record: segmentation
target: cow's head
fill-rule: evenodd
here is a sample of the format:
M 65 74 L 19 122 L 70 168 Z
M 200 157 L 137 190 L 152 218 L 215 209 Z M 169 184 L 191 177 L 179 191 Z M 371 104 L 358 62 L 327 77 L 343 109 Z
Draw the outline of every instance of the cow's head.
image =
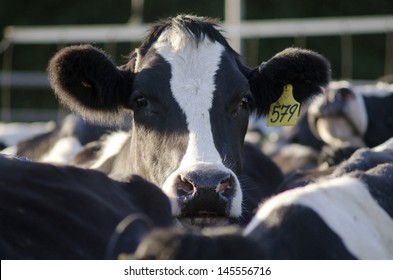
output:
M 279 98 L 285 84 L 292 84 L 295 99 L 300 102 L 322 91 L 322 87 L 326 86 L 330 77 L 329 63 L 321 56 L 311 51 L 293 48 L 287 49 L 253 70 L 243 65 L 238 54 L 232 49 L 219 31 L 216 23 L 209 19 L 190 16 L 179 16 L 156 24 L 125 66 L 117 67 L 105 53 L 89 45 L 68 47 L 60 51 L 49 63 L 50 80 L 55 93 L 66 106 L 88 119 L 95 121 L 113 121 L 127 113 L 133 113 L 132 137 L 128 149 L 128 156 L 123 162 L 128 172 L 139 174 L 160 186 L 172 200 L 173 212 L 177 217 L 227 217 L 238 218 L 242 212 L 242 193 L 237 175 L 241 173 L 241 152 L 250 114 L 254 112 L 261 114 L 268 112 L 270 104 Z
M 312 103 L 308 111 L 308 120 L 310 128 L 314 135 L 332 147 L 336 147 L 355 146 L 360 147 L 365 146 L 363 138 L 368 126 L 368 116 L 363 96 L 355 91 L 354 87 L 347 81 L 338 81 L 336 82 L 331 82 L 325 95 L 318 96 Z

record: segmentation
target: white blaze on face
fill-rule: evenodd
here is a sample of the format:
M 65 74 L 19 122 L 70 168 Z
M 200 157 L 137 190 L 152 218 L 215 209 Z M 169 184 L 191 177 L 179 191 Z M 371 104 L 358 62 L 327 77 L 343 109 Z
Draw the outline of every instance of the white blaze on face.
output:
M 391 218 L 379 205 L 369 192 L 366 185 L 360 180 L 353 178 L 343 177 L 309 185 L 305 187 L 287 191 L 265 202 L 258 211 L 255 218 L 246 228 L 243 234 L 248 235 L 263 221 L 267 221 L 272 212 L 282 207 L 293 205 L 300 205 L 308 207 L 315 211 L 327 225 L 327 226 L 339 236 L 346 247 L 354 256 L 360 259 L 393 259 L 393 222 Z
M 189 165 L 196 162 L 210 162 L 217 163 L 221 162 L 220 156 L 214 145 L 213 137 L 211 129 L 209 110 L 212 108 L 213 96 L 215 89 L 214 77 L 218 69 L 224 47 L 218 43 L 213 43 L 206 39 L 202 42 L 197 47 L 190 38 L 186 44 L 187 38 L 181 38 L 185 36 L 182 32 L 178 32 L 181 36 L 172 36 L 173 39 L 171 43 L 158 41 L 155 46 L 159 54 L 171 65 L 172 77 L 170 83 L 172 94 L 185 114 L 187 119 L 188 128 L 190 132 L 189 144 L 186 154 L 183 159 L 181 166 Z
M 221 157 L 214 144 L 209 111 L 212 107 L 213 101 L 213 95 L 215 91 L 215 76 L 220 64 L 221 57 L 225 49 L 222 45 L 216 42 L 212 42 L 206 38 L 197 44 L 186 32 L 176 29 L 164 31 L 154 46 L 158 54 L 160 54 L 171 66 L 171 76 L 170 85 L 172 94 L 185 115 L 188 127 L 189 135 L 189 140 L 186 152 L 178 169 L 170 176 L 169 176 L 164 184 L 163 189 L 166 194 L 175 200 L 175 195 L 173 192 L 171 183 L 179 173 L 199 164 L 210 164 L 216 169 L 224 170 L 231 173 L 236 181 L 236 193 L 230 215 L 237 216 L 241 214 L 241 193 L 238 182 L 235 175 L 223 165 Z M 178 210 L 177 203 L 172 200 L 173 211 L 175 215 Z

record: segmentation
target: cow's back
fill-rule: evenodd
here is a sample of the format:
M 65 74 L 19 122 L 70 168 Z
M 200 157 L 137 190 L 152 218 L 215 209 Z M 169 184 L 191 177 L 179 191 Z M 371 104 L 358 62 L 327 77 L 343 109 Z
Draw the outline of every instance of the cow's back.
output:
M 170 206 L 168 199 L 157 187 L 136 176 L 131 178 L 129 183 L 121 183 L 112 180 L 100 172 L 72 167 L 60 167 L 52 165 L 29 162 L 0 157 L 0 171 L 2 179 L 0 183 L 0 211 L 1 215 L 0 232 L 0 245 L 3 259 L 99 259 L 104 258 L 107 244 L 118 223 L 130 213 L 140 213 L 150 218 L 155 225 L 163 226 L 171 224 Z

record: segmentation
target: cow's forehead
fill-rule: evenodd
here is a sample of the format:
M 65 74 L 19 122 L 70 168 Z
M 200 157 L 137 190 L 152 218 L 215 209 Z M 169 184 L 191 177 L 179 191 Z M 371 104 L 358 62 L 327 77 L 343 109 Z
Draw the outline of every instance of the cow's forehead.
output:
M 184 97 L 196 91 L 201 95 L 206 94 L 205 98 L 211 96 L 211 89 L 214 85 L 216 91 L 214 94 L 216 99 L 217 91 L 223 98 L 222 93 L 229 99 L 234 92 L 246 92 L 249 88 L 248 81 L 239 68 L 236 55 L 226 47 L 217 41 L 212 41 L 207 37 L 197 40 L 189 34 L 178 35 L 173 33 L 174 39 L 168 39 L 165 35 L 169 35 L 165 33 L 160 38 L 143 56 L 139 53 L 135 67 L 135 72 L 139 74 L 136 79 L 136 84 L 138 84 L 138 80 L 152 80 L 159 83 L 172 80 L 172 86 L 177 79 L 179 88 L 172 88 L 171 92 L 182 92 L 182 96 Z M 145 86 L 150 83 L 143 82 L 142 85 Z M 147 79 L 139 79 L 145 77 Z
M 197 45 L 190 39 L 188 43 L 182 44 L 180 38 L 177 42 L 182 45 L 172 45 L 174 42 L 163 42 L 159 41 L 153 46 L 156 50 L 171 66 L 171 90 L 174 96 L 181 106 L 193 101 L 207 102 L 199 105 L 210 108 L 215 88 L 215 75 L 218 70 L 224 48 L 222 45 L 216 42 L 214 43 L 206 39 Z

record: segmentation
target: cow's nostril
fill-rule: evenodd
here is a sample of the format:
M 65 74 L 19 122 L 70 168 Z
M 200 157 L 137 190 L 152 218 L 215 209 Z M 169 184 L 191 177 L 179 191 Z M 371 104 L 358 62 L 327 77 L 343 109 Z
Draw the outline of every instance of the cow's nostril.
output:
M 176 188 L 176 193 L 179 198 L 186 199 L 192 197 L 196 190 L 195 186 L 194 185 L 190 180 L 185 177 L 180 175 L 177 181 Z
M 226 189 L 231 187 L 230 184 L 230 177 L 227 178 L 221 181 L 218 185 L 216 189 L 216 192 L 224 192 Z
M 193 219 L 197 217 L 203 217 L 202 220 L 192 220 L 197 224 L 203 223 L 205 218 L 209 219 L 212 217 L 228 217 L 233 214 L 231 208 L 234 203 L 238 203 L 234 199 L 239 189 L 238 188 L 236 177 L 229 171 L 211 168 L 211 165 L 199 165 L 177 174 L 173 190 L 176 197 L 179 208 L 178 217 L 190 217 Z
M 220 182 L 216 189 L 216 191 L 223 199 L 228 200 L 232 198 L 234 194 L 234 189 L 232 185 L 232 179 L 233 178 L 229 177 Z

